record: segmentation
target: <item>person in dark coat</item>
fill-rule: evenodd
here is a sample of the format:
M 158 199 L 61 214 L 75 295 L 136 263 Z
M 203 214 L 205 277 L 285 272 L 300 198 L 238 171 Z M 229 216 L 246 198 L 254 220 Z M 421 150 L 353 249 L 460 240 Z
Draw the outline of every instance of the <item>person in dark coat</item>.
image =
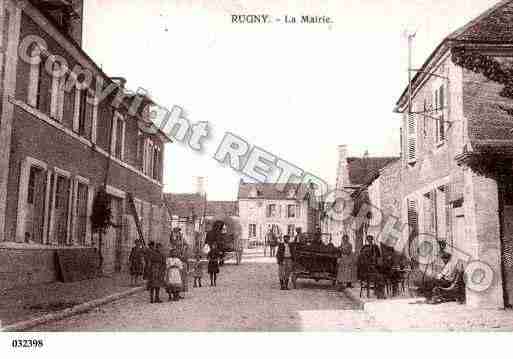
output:
M 135 245 L 132 249 L 129 256 L 129 269 L 131 277 L 131 281 L 130 285 L 134 286 L 138 285 L 139 277 L 143 275 L 144 267 L 144 259 L 145 253 L 141 241 L 136 241 Z
M 211 285 L 212 286 L 216 286 L 217 274 L 218 276 L 219 270 L 219 258 L 220 260 L 219 254 L 216 243 L 212 243 L 212 245 L 208 254 L 207 257 L 209 261 L 208 264 L 208 272 L 210 277 Z
M 147 281 L 149 280 L 151 271 L 150 260 L 152 252 L 153 251 L 155 250 L 155 244 L 153 241 L 149 242 L 148 247 L 144 249 L 144 264 L 143 279 Z
M 149 249 L 148 260 L 149 258 L 149 276 L 147 286 L 150 292 L 150 303 L 161 303 L 160 296 L 160 288 L 165 286 L 166 259 L 162 251 L 162 246 L 159 242 L 154 249 Z
M 292 272 L 294 253 L 294 247 L 289 243 L 290 239 L 290 235 L 283 236 L 284 242 L 279 244 L 276 256 L 279 269 L 279 275 L 281 290 L 288 290 L 288 286 L 289 278 Z
M 214 243 L 215 243 L 217 247 L 221 241 L 222 237 L 222 230 L 224 226 L 224 222 L 222 221 L 215 221 L 213 225 L 211 230 L 207 232 L 206 239 L 205 241 L 211 249 Z

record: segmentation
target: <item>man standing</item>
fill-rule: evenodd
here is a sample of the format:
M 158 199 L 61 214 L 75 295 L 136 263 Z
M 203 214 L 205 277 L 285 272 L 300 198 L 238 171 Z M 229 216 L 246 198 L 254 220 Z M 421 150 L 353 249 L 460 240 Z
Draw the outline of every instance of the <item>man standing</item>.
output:
M 290 235 L 283 236 L 284 242 L 279 244 L 276 257 L 279 267 L 279 275 L 281 290 L 288 290 L 288 282 L 292 271 L 293 261 L 293 249 L 289 243 L 290 239 Z
M 297 227 L 296 230 L 296 234 L 294 240 L 295 243 L 302 243 L 303 240 L 302 229 L 301 227 Z
M 267 255 L 267 247 L 269 244 L 271 239 L 272 233 L 271 227 L 269 225 L 266 233 L 264 237 L 264 257 L 268 256 Z

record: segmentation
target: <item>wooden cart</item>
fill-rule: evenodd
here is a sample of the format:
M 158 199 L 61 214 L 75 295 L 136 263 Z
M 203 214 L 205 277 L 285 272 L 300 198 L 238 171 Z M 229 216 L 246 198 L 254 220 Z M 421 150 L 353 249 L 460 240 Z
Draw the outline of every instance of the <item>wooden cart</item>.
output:
M 242 241 L 239 237 L 232 234 L 224 234 L 222 243 L 219 247 L 221 255 L 221 260 L 220 265 L 224 264 L 225 260 L 234 259 L 236 264 L 239 265 L 242 259 L 243 249 Z
M 309 244 L 295 244 L 294 255 L 293 270 L 291 275 L 292 287 L 297 288 L 297 279 L 301 278 L 308 279 L 312 279 L 316 281 L 323 280 L 331 281 L 334 286 L 336 284 L 337 270 L 337 260 L 339 256 L 338 251 L 334 250 L 329 250 L 324 247 L 314 249 Z

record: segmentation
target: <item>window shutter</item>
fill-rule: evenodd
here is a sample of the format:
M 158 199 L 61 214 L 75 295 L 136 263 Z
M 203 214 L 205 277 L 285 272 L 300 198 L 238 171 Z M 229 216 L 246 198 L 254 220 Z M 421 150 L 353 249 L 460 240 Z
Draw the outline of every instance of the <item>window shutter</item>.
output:
M 408 113 L 408 126 L 407 131 L 408 135 L 407 140 L 407 151 L 408 155 L 407 158 L 409 163 L 415 162 L 416 160 L 417 142 L 417 137 L 416 120 L 415 115 L 410 113 L 409 115 Z
M 408 222 L 410 233 L 410 238 L 414 235 L 418 234 L 418 218 L 417 201 L 415 200 L 409 199 L 407 200 L 408 212 Z

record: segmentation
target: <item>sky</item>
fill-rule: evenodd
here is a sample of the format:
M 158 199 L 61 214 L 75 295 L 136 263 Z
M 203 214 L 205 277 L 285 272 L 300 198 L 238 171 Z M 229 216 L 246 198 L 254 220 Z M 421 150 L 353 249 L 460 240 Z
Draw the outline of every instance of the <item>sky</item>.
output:
M 233 133 L 283 159 L 334 184 L 337 170 L 338 145 L 347 144 L 350 156 L 361 156 L 367 150 L 370 156 L 399 155 L 399 115 L 392 113 L 395 103 L 407 84 L 407 45 L 404 31 L 417 31 L 413 54 L 413 64 L 417 69 L 445 37 L 499 1 L 495 0 L 379 0 L 286 0 L 204 0 L 200 1 L 186 0 L 87 0 L 84 15 L 84 48 L 108 75 L 128 78 L 127 87 L 134 90 L 142 86 L 161 105 L 170 109 L 175 105 L 183 107 L 190 122 L 209 121 L 212 135 L 205 143 L 205 150 L 201 155 L 179 142 L 166 145 L 164 169 L 164 192 L 195 192 L 197 176 L 206 177 L 208 198 L 212 200 L 236 200 L 240 174 L 214 160 L 213 156 L 227 131 Z M 231 24 L 231 14 L 268 14 L 274 17 L 307 15 L 330 16 L 333 24 Z

